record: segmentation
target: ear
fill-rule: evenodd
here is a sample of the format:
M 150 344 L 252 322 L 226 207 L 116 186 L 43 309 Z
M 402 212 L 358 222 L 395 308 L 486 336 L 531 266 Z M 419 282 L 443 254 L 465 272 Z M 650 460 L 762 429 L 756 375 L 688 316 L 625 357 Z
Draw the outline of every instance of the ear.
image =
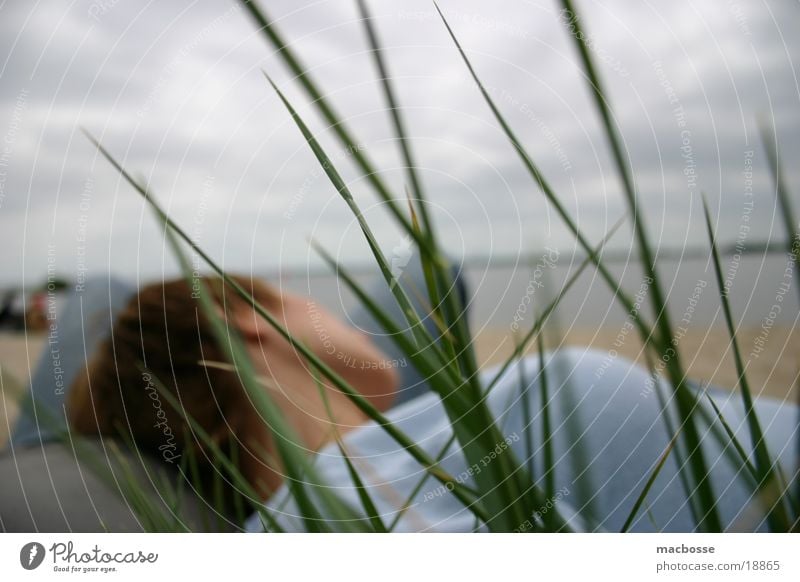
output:
M 264 321 L 249 306 L 237 303 L 236 305 L 229 308 L 227 318 L 228 324 L 234 326 L 245 341 L 258 341 L 262 343 L 266 340 L 267 333 L 265 328 L 268 324 Z M 223 309 L 219 307 L 219 313 L 224 316 Z

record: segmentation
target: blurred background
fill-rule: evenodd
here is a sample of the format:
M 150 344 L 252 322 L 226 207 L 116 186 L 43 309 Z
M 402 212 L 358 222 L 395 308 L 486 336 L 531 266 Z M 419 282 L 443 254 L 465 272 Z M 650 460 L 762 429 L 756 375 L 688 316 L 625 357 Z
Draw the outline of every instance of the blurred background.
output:
M 5 252 L 0 253 L 1 367 L 5 390 L 21 390 L 45 340 L 47 301 L 62 301 L 88 278 L 114 276 L 138 284 L 179 273 L 160 230 L 139 197 L 99 155 L 79 129 L 89 130 L 135 175 L 143 177 L 178 224 L 229 271 L 259 274 L 290 290 L 309 294 L 346 316 L 354 304 L 307 244 L 312 237 L 366 280 L 376 271 L 359 229 L 261 72 L 266 70 L 307 121 L 347 181 L 388 257 L 414 252 L 276 54 L 241 7 L 233 1 L 134 2 L 127 0 L 0 3 L 0 226 Z M 787 394 L 798 373 L 797 290 L 769 169 L 757 130 L 759 121 L 774 126 L 785 179 L 796 208 L 800 207 L 800 89 L 798 73 L 800 5 L 793 1 L 650 2 L 581 0 L 577 4 L 625 146 L 676 324 L 692 309 L 679 345 L 695 378 L 730 386 L 735 382 L 702 215 L 701 192 L 708 195 L 736 318 L 741 324 L 743 351 L 767 346 L 751 358 L 752 383 L 776 394 Z M 527 173 L 488 109 L 430 1 L 369 1 L 441 243 L 460 266 L 472 290 L 471 317 L 481 359 L 491 363 L 509 352 L 513 318 L 525 329 L 585 256 Z M 581 229 L 596 243 L 626 211 L 623 194 L 580 66 L 555 2 L 510 0 L 500 3 L 444 0 L 439 4 L 488 90 Z M 267 0 L 260 3 L 338 110 L 399 199 L 404 197 L 405 176 L 356 2 Z M 551 327 L 551 344 L 595 345 L 638 359 L 640 349 L 633 333 L 619 341 L 627 317 L 591 268 L 566 298 Z M 634 294 L 643 283 L 628 222 L 608 244 L 606 258 L 625 288 Z M 525 295 L 533 301 L 521 314 Z

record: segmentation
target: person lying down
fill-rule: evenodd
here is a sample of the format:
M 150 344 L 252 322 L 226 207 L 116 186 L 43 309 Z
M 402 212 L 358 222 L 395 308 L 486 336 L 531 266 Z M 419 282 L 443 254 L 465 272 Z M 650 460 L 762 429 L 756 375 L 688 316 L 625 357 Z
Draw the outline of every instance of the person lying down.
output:
M 182 455 L 193 453 L 207 477 L 214 469 L 202 444 L 192 437 L 181 414 L 163 401 L 163 408 L 154 409 L 152 377 L 158 378 L 224 451 L 236 443 L 239 470 L 286 531 L 304 531 L 303 522 L 282 478 L 270 429 L 258 415 L 220 348 L 184 279 L 144 286 L 117 317 L 111 338 L 100 346 L 70 390 L 67 409 L 72 431 L 87 435 L 123 436 L 141 449 L 174 463 Z M 610 360 L 607 353 L 572 347 L 545 354 L 556 492 L 531 520 L 540 519 L 545 511 L 558 511 L 574 530 L 619 531 L 671 437 L 665 426 L 659 393 L 668 402 L 672 391 L 666 383 L 620 357 Z M 430 477 L 404 512 L 400 510 L 426 472 L 410 455 L 337 389 L 326 387 L 329 410 L 305 359 L 246 303 L 215 279 L 206 280 L 224 314 L 243 340 L 265 389 L 311 455 L 322 480 L 353 508 L 361 507 L 359 496 L 333 437 L 343 434 L 345 449 L 387 525 L 401 513 L 394 531 L 449 532 L 485 531 L 485 527 L 441 483 Z M 434 458 L 453 434 L 439 398 L 430 391 L 409 399 L 419 388 L 404 385 L 394 357 L 378 348 L 369 335 L 340 320 L 308 298 L 281 292 L 262 281 L 237 278 L 282 324 Z M 540 360 L 529 356 L 511 365 L 487 398 L 505 439 L 486 455 L 512 454 L 530 466 L 535 476 L 543 475 Z M 739 476 L 725 443 L 706 425 L 702 441 L 725 529 L 754 531 L 765 528 L 765 513 Z M 694 524 L 674 455 L 670 456 L 648 495 L 648 506 L 631 526 L 632 531 L 692 531 Z M 761 398 L 756 408 L 772 453 L 780 462 L 791 483 L 798 473 L 796 453 L 797 406 Z M 739 397 L 724 390 L 708 391 L 743 444 L 749 442 Z M 455 441 L 440 465 L 460 482 L 468 485 L 482 466 L 468 465 Z M 261 520 L 255 514 L 242 526 L 251 531 L 261 531 Z M 531 426 L 526 426 L 523 398 L 534 412 Z M 497 371 L 491 369 L 481 372 L 486 385 Z M 517 532 L 534 528 L 531 521 L 519 525 Z

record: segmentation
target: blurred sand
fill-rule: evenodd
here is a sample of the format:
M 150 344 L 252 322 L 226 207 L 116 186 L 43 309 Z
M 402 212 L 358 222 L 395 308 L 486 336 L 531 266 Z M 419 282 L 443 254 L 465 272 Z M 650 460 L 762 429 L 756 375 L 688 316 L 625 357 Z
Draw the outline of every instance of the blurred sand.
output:
M 752 358 L 747 371 L 749 381 L 755 392 L 781 399 L 788 398 L 797 402 L 797 394 L 791 390 L 797 380 L 800 367 L 800 330 L 786 327 L 774 327 L 769 332 L 764 349 L 757 358 Z M 30 335 L 27 340 L 22 334 L 0 333 L 0 378 L 2 389 L 0 401 L 0 448 L 8 439 L 8 427 L 12 426 L 18 412 L 17 400 L 29 382 L 29 369 L 36 365 L 44 342 L 44 335 Z M 679 351 L 691 378 L 732 389 L 736 382 L 736 374 L 727 334 L 724 328 L 698 329 L 689 330 L 679 343 Z M 619 354 L 632 360 L 642 362 L 640 341 L 633 330 L 626 335 L 624 343 L 614 346 L 621 328 L 608 326 L 600 329 L 572 328 L 559 343 L 556 338 L 550 337 L 548 348 L 552 349 L 558 346 L 588 346 L 600 350 L 616 349 Z M 508 329 L 487 328 L 476 335 L 477 352 L 481 366 L 502 362 L 513 350 L 513 341 Z M 740 329 L 738 339 L 746 361 L 756 339 L 763 333 L 760 327 L 745 327 Z M 529 353 L 536 352 L 535 343 Z
M 763 330 L 757 327 L 740 327 L 736 335 L 745 364 L 750 359 L 746 369 L 748 381 L 755 394 L 767 395 L 782 399 L 788 397 L 797 402 L 797 394 L 791 390 L 797 381 L 800 368 L 800 330 L 787 327 L 772 327 L 763 343 L 765 348 L 755 357 L 749 357 L 757 339 L 762 338 Z M 690 329 L 679 341 L 678 348 L 682 362 L 692 379 L 730 389 L 735 388 L 737 377 L 732 351 L 729 347 L 729 336 L 725 328 Z M 594 349 L 605 351 L 615 349 L 619 355 L 645 365 L 637 333 L 633 330 L 626 334 L 622 343 L 617 341 L 623 326 L 609 326 L 598 329 L 574 328 L 565 333 L 562 340 L 546 333 L 546 345 L 549 350 L 559 346 L 590 346 Z M 481 365 L 501 362 L 512 352 L 514 343 L 509 331 L 490 328 L 476 334 L 478 359 Z M 537 349 L 535 343 L 528 353 L 535 353 Z
M 12 428 L 18 412 L 17 402 L 26 389 L 29 383 L 29 370 L 36 365 L 46 337 L 41 334 L 31 334 L 26 337 L 22 334 L 2 332 L 0 336 L 0 449 L 4 446 L 8 439 L 10 426 Z

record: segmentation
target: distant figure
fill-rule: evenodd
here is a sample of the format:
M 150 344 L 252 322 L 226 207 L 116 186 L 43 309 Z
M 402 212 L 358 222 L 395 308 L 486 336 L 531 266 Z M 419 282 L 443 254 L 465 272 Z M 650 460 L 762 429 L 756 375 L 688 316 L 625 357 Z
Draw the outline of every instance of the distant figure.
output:
M 20 331 L 24 329 L 25 320 L 24 305 L 24 297 L 21 291 L 15 290 L 10 290 L 5 293 L 2 302 L 2 307 L 0 307 L 0 329 L 6 329 L 16 331 Z

